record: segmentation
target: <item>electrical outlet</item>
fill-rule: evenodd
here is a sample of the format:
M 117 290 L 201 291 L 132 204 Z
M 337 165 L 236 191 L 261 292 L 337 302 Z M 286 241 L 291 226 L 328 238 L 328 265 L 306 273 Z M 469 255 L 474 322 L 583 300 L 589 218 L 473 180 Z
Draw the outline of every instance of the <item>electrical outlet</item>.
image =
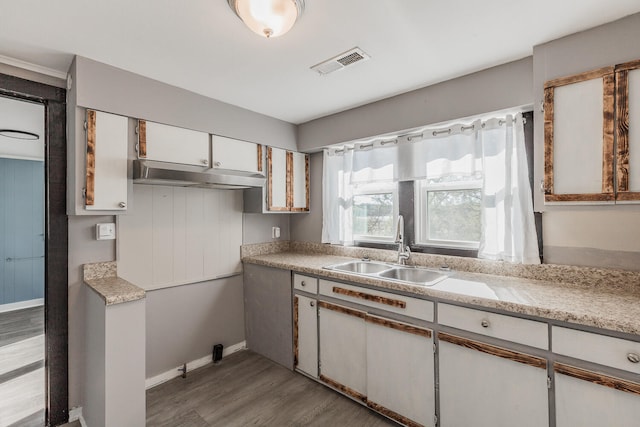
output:
M 272 238 L 276 239 L 280 238 L 280 227 L 272 227 Z
M 96 226 L 96 240 L 112 240 L 116 238 L 116 231 L 115 223 L 97 223 Z

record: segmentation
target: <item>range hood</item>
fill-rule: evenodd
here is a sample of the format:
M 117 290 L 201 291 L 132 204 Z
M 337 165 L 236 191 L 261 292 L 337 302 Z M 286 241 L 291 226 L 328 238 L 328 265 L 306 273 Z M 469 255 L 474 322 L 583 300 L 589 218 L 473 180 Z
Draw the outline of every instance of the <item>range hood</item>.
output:
M 257 187 L 262 187 L 266 180 L 263 174 L 252 172 L 218 169 L 165 162 L 146 160 L 133 160 L 133 181 L 137 184 L 165 185 L 172 186 L 229 189 L 237 189 Z

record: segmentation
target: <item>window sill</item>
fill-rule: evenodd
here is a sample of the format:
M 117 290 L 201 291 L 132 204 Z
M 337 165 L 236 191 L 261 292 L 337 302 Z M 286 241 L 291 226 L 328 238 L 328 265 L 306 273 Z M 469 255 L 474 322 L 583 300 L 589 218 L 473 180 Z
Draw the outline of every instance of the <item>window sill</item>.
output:
M 440 255 L 455 256 L 471 258 L 478 258 L 478 249 L 473 249 L 442 247 L 430 246 L 410 244 L 410 250 L 415 253 L 420 253 Z M 398 244 L 383 242 L 355 241 L 353 247 L 359 247 L 398 251 Z

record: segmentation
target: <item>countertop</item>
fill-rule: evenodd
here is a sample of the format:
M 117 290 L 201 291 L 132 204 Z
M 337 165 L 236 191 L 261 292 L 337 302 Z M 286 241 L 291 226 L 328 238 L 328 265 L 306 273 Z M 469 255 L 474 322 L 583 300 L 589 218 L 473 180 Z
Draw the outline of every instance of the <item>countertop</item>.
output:
M 105 262 L 101 263 L 86 264 L 83 266 L 84 276 L 84 282 L 104 300 L 106 306 L 133 301 L 145 298 L 146 294 L 144 290 L 122 278 L 117 276 L 117 271 L 116 262 Z
M 410 285 L 324 269 L 325 266 L 354 260 L 358 258 L 296 251 L 284 251 L 279 253 L 245 255 L 242 262 L 278 268 L 371 286 L 381 289 L 446 301 L 457 302 L 555 320 L 631 334 L 640 335 L 640 283 L 630 283 L 615 281 L 607 283 L 605 270 L 584 269 L 584 280 L 579 283 L 573 283 L 470 272 L 454 271 L 452 276 L 431 287 Z M 589 280 L 588 274 L 596 275 L 595 280 Z M 626 282 L 636 281 L 631 279 Z

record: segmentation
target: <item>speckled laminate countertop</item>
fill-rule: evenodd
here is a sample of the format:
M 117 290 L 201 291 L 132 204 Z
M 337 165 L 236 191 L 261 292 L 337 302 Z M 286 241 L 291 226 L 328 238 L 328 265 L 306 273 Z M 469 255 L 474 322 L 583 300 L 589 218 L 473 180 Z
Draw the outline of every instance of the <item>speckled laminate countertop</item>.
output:
M 86 264 L 83 266 L 84 274 L 84 282 L 104 300 L 106 306 L 133 301 L 145 298 L 145 291 L 137 286 L 117 276 L 117 269 L 116 262 L 103 262 L 101 263 Z
M 636 283 L 636 274 L 627 275 L 625 280 L 620 280 L 620 275 L 612 274 L 612 283 L 607 283 L 605 270 L 583 269 L 584 280 L 577 281 L 572 277 L 572 283 L 459 271 L 454 271 L 452 276 L 431 287 L 410 285 L 324 269 L 328 265 L 355 260 L 351 257 L 294 251 L 290 250 L 271 254 L 245 254 L 242 262 L 279 268 L 372 286 L 382 289 L 412 294 L 417 296 L 504 310 L 517 313 L 631 334 L 640 334 L 640 283 Z M 597 276 L 589 279 L 589 274 Z

